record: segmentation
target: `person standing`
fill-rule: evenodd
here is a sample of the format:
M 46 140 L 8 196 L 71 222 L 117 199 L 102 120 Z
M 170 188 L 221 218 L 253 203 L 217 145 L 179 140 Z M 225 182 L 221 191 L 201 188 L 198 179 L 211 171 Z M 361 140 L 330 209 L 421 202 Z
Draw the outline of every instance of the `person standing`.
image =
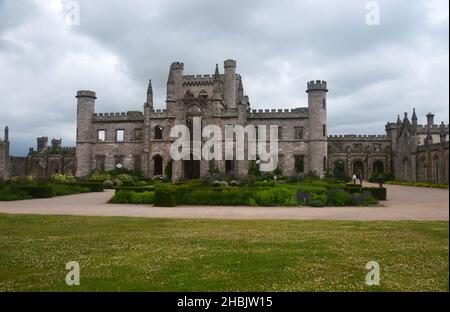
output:
M 353 174 L 352 178 L 353 182 L 353 184 L 356 184 L 356 180 L 357 178 L 356 174 Z

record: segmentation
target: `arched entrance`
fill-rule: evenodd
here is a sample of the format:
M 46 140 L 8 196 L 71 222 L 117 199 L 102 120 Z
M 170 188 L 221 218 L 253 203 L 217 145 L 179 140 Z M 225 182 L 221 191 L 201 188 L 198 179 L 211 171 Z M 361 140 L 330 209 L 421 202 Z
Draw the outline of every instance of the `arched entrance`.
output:
M 154 169 L 153 174 L 155 176 L 159 175 L 162 176 L 163 174 L 163 158 L 159 155 L 155 155 L 153 158 L 154 165 Z
M 358 160 L 353 163 L 353 174 L 358 175 L 356 176 L 360 175 L 364 180 L 364 163 L 360 160 Z

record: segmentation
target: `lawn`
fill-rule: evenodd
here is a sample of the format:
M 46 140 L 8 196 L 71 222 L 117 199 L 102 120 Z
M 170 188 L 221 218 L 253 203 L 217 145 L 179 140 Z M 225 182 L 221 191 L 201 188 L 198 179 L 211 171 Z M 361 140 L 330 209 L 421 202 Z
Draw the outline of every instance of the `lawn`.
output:
M 187 220 L 103 217 L 37 216 L 0 215 L 0 291 L 367 291 L 448 291 L 448 222 L 359 222 L 337 221 L 271 221 Z M 81 274 L 81 286 L 69 286 L 65 285 L 66 261 L 79 261 Z M 381 276 L 381 286 L 366 286 L 365 281 L 366 271 L 365 264 L 373 259 L 380 264 Z

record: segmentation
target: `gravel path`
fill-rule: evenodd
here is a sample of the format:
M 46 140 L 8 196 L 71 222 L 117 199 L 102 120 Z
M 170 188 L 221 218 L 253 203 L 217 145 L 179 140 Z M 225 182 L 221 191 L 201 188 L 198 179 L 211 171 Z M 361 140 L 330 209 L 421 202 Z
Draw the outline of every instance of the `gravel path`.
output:
M 235 206 L 179 206 L 171 208 L 157 207 L 144 205 L 106 204 L 107 200 L 112 197 L 114 191 L 108 190 L 102 193 L 92 193 L 64 196 L 45 199 L 38 199 L 8 202 L 0 202 L 0 213 L 19 214 L 68 215 L 97 216 L 117 216 L 171 218 L 202 218 L 225 219 L 294 219 L 311 220 L 315 219 L 326 220 L 420 220 L 435 221 L 440 220 L 449 221 L 449 191 L 445 189 L 439 189 L 386 185 L 388 192 L 388 200 L 383 202 L 381 207 L 327 207 L 321 208 L 299 207 L 257 207 Z

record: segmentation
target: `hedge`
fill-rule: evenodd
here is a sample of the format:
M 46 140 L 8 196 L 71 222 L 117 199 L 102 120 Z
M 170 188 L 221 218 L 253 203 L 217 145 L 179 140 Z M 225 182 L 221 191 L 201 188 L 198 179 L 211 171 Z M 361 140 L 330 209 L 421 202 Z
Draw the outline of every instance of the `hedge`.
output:
M 363 192 L 366 191 L 370 192 L 374 198 L 378 199 L 379 200 L 386 200 L 387 196 L 387 189 L 383 187 L 363 187 L 362 190 Z
M 90 191 L 91 192 L 102 192 L 104 191 L 104 187 L 103 183 L 87 182 L 77 182 L 69 185 L 74 185 L 88 188 Z
M 160 186 L 155 189 L 154 200 L 154 204 L 155 206 L 166 207 L 171 207 L 176 206 L 177 202 L 176 198 L 177 200 L 176 192 L 178 188 L 174 187 L 164 186 L 165 187 Z
M 114 188 L 116 192 L 123 190 L 126 191 L 131 191 L 136 193 L 140 193 L 152 191 L 154 190 L 154 186 L 118 186 Z
M 24 192 L 25 193 L 33 198 L 49 198 L 53 196 L 53 190 L 51 186 L 43 185 L 31 185 L 27 186 L 17 186 L 17 190 L 20 192 Z

